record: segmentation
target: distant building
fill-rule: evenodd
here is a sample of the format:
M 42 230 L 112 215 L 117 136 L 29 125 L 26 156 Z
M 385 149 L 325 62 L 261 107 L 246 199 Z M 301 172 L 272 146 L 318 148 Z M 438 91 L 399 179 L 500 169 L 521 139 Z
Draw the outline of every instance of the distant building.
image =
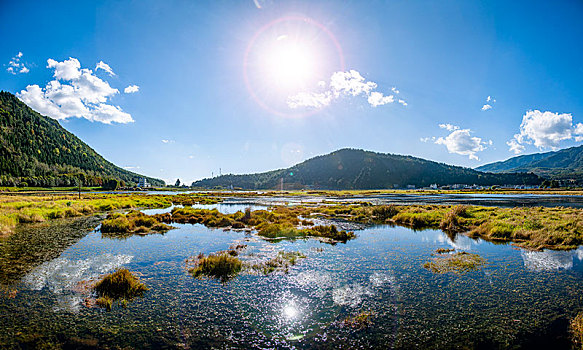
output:
M 146 178 L 140 178 L 137 184 L 137 187 L 140 188 L 147 188 L 151 187 L 151 184 L 147 182 Z
M 430 187 L 430 189 L 434 190 L 438 189 L 438 185 L 436 184 L 431 184 Z
M 415 185 L 407 185 L 407 189 L 415 189 L 416 188 Z

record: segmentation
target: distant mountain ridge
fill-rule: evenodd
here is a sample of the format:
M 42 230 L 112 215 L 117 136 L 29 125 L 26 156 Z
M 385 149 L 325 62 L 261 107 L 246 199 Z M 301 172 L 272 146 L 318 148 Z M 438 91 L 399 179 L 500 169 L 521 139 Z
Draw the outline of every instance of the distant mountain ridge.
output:
M 556 151 L 519 156 L 511 158 L 505 161 L 495 162 L 477 167 L 476 170 L 495 173 L 510 172 L 532 172 L 541 176 L 560 179 L 570 179 L 583 180 L 583 146 L 577 146 Z
M 412 186 L 423 187 L 433 184 L 445 185 L 458 184 L 473 184 L 486 186 L 503 184 L 518 185 L 538 185 L 543 180 L 533 174 L 499 174 L 485 173 L 468 168 L 448 165 L 410 156 L 379 153 L 355 149 L 342 149 L 326 155 L 318 156 L 286 169 L 277 170 L 261 173 L 242 175 L 225 175 L 196 181 L 192 185 L 196 187 L 207 188 L 223 187 L 228 188 L 232 186 L 247 189 L 268 189 L 287 188 L 344 189 L 378 189 Z
M 42 115 L 34 111 L 9 92 L 0 91 L 0 186 L 22 185 L 48 187 L 57 186 L 74 186 L 80 178 L 85 186 L 99 186 L 113 179 L 126 182 L 131 185 L 135 185 L 139 178 L 144 177 L 151 183 L 155 185 L 164 185 L 163 180 L 147 177 L 121 168 L 106 160 L 81 140 L 61 126 L 56 120 Z

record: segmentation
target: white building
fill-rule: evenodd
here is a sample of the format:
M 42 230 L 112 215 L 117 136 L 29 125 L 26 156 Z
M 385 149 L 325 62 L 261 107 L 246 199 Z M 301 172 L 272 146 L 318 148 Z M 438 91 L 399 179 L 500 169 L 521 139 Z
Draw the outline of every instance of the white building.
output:
M 137 184 L 137 187 L 142 188 L 147 188 L 151 187 L 151 184 L 148 183 L 146 179 L 147 178 L 140 178 Z

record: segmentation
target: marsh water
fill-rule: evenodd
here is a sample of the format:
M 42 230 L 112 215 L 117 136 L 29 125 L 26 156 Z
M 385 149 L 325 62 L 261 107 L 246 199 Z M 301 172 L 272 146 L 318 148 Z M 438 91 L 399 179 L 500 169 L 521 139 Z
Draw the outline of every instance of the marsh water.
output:
M 437 230 L 414 231 L 403 227 L 375 226 L 355 231 L 357 238 L 346 243 L 330 244 L 314 239 L 272 242 L 261 239 L 251 232 L 210 229 L 200 225 L 178 224 L 168 233 L 119 239 L 103 238 L 98 229 L 99 218 L 82 218 L 27 225 L 0 244 L 0 348 L 50 347 L 79 348 L 331 348 L 571 348 L 567 322 L 583 307 L 583 250 L 532 252 L 460 236 L 451 237 Z M 234 244 L 247 244 L 239 257 L 246 262 L 264 261 L 283 251 L 301 252 L 306 256 L 286 272 L 277 272 L 269 275 L 244 273 L 225 283 L 210 279 L 195 279 L 188 273 L 186 259 L 201 252 L 206 254 L 227 249 Z M 125 308 L 115 304 L 111 312 L 90 305 L 91 292 L 85 283 L 123 266 L 136 273 L 149 288 L 144 297 L 133 300 Z M 451 248 L 478 254 L 487 261 L 483 268 L 463 274 L 434 274 L 423 267 L 437 248 Z M 371 312 L 370 325 L 362 328 L 348 326 L 342 321 L 361 312 Z M 229 213 L 244 208 L 222 204 L 216 208 Z

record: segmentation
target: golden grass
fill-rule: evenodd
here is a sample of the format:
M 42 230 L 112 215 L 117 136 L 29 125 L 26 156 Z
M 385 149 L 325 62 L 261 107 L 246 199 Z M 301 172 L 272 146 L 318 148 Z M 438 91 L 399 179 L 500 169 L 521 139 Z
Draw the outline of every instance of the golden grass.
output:
M 220 199 L 204 194 L 180 195 L 175 196 L 169 195 L 125 194 L 104 194 L 84 193 L 80 200 L 76 194 L 57 194 L 49 195 L 45 194 L 27 195 L 0 195 L 0 236 L 6 236 L 12 234 L 17 224 L 23 223 L 38 222 L 60 218 L 87 215 L 121 209 L 150 208 L 164 208 L 173 204 L 190 205 L 196 203 L 210 204 L 218 202 Z

